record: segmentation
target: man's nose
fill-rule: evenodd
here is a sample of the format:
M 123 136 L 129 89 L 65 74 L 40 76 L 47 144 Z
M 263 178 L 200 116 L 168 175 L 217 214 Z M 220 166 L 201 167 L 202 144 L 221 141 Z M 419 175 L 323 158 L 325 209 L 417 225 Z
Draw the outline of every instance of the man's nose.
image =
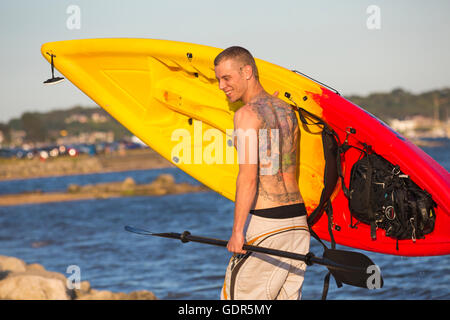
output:
M 220 80 L 218 80 L 219 82 L 219 89 L 222 90 L 226 87 L 225 86 L 224 81 Z

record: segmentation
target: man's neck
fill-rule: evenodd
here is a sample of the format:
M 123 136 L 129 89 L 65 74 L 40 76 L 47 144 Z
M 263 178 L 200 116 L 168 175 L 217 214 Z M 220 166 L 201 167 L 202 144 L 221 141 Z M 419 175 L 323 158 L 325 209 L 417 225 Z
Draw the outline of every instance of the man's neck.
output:
M 246 104 L 250 102 L 253 98 L 264 93 L 264 89 L 259 82 L 255 82 L 252 84 L 250 84 L 245 95 L 241 99 L 244 104 Z

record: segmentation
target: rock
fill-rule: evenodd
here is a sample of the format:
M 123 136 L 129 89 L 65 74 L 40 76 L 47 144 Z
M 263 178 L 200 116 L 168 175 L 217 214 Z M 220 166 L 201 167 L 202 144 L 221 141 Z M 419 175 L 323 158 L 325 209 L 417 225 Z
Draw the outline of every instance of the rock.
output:
M 26 269 L 26 264 L 24 261 L 14 257 L 2 256 L 0 256 L 0 271 L 21 272 L 25 271 Z
M 21 274 L 23 275 L 10 276 L 0 281 L 0 299 L 25 300 L 67 300 L 70 298 L 66 288 L 62 281 L 55 279 L 47 278 L 36 275 Z
M 113 297 L 113 293 L 109 291 L 103 290 L 99 290 L 91 289 L 89 292 L 80 296 L 77 295 L 77 300 L 114 300 Z
M 73 292 L 73 299 L 79 299 L 83 296 L 87 295 L 92 291 L 91 286 L 89 281 L 83 281 L 81 282 L 80 283 L 80 288 L 78 289 L 74 289 Z
M 67 192 L 70 193 L 75 193 L 80 192 L 81 188 L 79 185 L 75 184 L 69 184 L 68 189 L 67 187 Z
M 83 281 L 81 282 L 80 283 L 80 289 L 76 290 L 79 291 L 81 293 L 86 293 L 90 291 L 91 290 L 91 286 L 89 281 Z
M 32 263 L 34 264 L 30 264 L 26 265 L 26 269 L 27 271 L 34 270 L 45 271 L 45 268 L 41 265 L 37 263 Z
M 32 268 L 32 269 L 26 268 L 28 269 L 24 272 L 13 272 L 8 275 L 8 278 L 24 276 L 25 275 L 29 275 L 38 276 L 43 278 L 50 279 L 58 280 L 62 282 L 65 287 L 66 285 L 67 280 L 66 278 L 62 273 L 50 271 L 45 270 L 45 269 L 41 270 Z
M 127 177 L 122 183 L 122 187 L 127 188 L 134 187 L 136 184 L 135 180 L 132 178 L 131 177 Z
M 156 296 L 151 292 L 146 290 L 141 290 L 139 291 L 135 291 L 128 294 L 128 298 L 131 300 L 157 300 Z
M 165 186 L 173 185 L 175 182 L 175 181 L 174 177 L 170 174 L 161 174 L 155 179 L 153 183 L 158 184 Z
M 121 292 L 116 293 L 104 290 L 99 290 L 91 289 L 89 293 L 82 295 L 77 297 L 77 300 L 157 300 L 156 296 L 151 292 L 144 290 L 131 292 L 129 294 Z
M 14 257 L 0 256 L 0 299 L 23 300 L 68 300 L 72 299 L 85 300 L 153 300 L 157 299 L 153 293 L 145 290 L 132 292 L 128 294 L 121 292 L 112 292 L 104 290 L 99 290 L 91 289 L 91 284 L 87 281 L 81 281 L 79 289 L 68 289 L 68 280 L 63 273 L 48 271 L 41 265 L 37 263 L 27 264 L 20 259 Z
M 120 187 L 122 195 L 126 196 L 130 196 L 134 195 L 134 193 L 136 186 L 136 182 L 131 177 L 127 177 L 122 183 Z
M 147 187 L 149 194 L 156 195 L 162 195 L 169 194 L 174 190 L 172 190 L 175 185 L 175 180 L 173 176 L 169 174 L 161 174 Z

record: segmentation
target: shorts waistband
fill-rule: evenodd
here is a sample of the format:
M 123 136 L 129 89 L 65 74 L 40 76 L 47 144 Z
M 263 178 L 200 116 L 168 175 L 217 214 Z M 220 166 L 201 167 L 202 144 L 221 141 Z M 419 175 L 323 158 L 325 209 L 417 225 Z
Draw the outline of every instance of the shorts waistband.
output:
M 281 219 L 291 218 L 303 216 L 307 214 L 306 209 L 304 203 L 296 203 L 298 204 L 285 205 L 271 208 L 252 210 L 250 210 L 250 214 L 266 218 Z

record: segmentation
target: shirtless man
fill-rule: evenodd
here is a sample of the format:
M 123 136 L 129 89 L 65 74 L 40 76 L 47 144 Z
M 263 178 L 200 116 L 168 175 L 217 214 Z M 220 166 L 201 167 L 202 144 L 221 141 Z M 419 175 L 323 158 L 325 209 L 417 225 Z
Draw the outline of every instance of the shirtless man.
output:
M 290 106 L 274 95 L 268 94 L 260 84 L 258 72 L 254 59 L 246 49 L 239 47 L 230 47 L 219 54 L 214 61 L 216 77 L 219 83 L 219 88 L 225 92 L 229 102 L 241 101 L 245 104 L 234 115 L 235 144 L 239 155 L 239 173 L 237 178 L 233 230 L 227 246 L 229 251 L 235 253 L 229 263 L 221 295 L 221 299 L 300 299 L 306 264 L 302 262 L 255 253 L 247 253 L 242 248 L 245 243 L 305 254 L 309 251 L 309 235 L 306 217 L 306 211 L 296 178 L 296 167 L 299 133 L 297 118 Z M 256 135 L 256 139 L 251 139 L 252 132 Z M 246 143 L 236 143 L 242 140 Z

